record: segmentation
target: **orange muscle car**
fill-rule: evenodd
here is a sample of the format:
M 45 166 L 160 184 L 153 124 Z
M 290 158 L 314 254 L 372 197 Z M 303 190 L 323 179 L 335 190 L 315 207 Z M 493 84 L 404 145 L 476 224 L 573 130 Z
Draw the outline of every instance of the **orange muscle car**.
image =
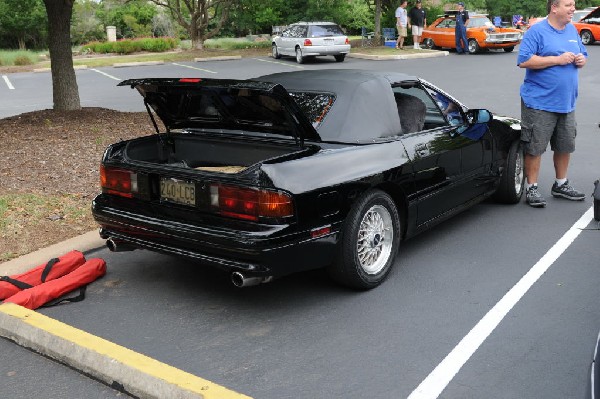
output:
M 519 44 L 524 33 L 518 29 L 510 28 L 495 27 L 488 17 L 484 15 L 470 15 L 467 30 L 468 49 L 469 53 L 473 54 L 485 49 L 502 49 L 507 53 L 513 51 L 515 46 Z M 455 30 L 456 20 L 455 15 L 448 14 L 438 18 L 430 25 L 424 29 L 422 36 L 422 43 L 424 48 L 456 48 L 455 39 Z

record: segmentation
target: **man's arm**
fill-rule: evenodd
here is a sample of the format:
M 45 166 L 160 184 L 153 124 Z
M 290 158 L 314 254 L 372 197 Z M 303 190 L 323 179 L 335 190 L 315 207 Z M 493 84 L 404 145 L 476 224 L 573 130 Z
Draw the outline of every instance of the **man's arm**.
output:
M 543 56 L 533 55 L 526 61 L 519 64 L 519 68 L 540 69 L 544 69 L 552 66 L 561 65 L 566 65 L 572 63 L 580 68 L 584 66 L 587 60 L 583 54 L 575 54 L 571 52 L 566 52 L 558 56 Z

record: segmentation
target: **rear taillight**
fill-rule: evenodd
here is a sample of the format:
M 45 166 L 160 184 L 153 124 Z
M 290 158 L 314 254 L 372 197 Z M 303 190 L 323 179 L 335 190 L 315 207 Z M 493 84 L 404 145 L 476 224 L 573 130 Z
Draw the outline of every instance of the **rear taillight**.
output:
M 260 218 L 284 218 L 293 216 L 293 206 L 291 197 L 287 194 L 282 192 L 244 188 L 234 186 L 222 185 L 210 185 L 210 201 L 211 205 L 215 211 L 222 215 L 247 220 L 257 220 Z
M 345 43 L 347 45 L 351 44 L 350 43 L 349 37 L 348 39 L 346 36 Z
M 138 187 L 137 174 L 131 171 L 107 167 L 101 165 L 100 170 L 100 179 L 103 192 L 126 197 L 131 198 L 133 194 L 138 192 Z
M 310 39 L 305 39 L 304 42 L 304 46 L 312 46 L 312 43 Z

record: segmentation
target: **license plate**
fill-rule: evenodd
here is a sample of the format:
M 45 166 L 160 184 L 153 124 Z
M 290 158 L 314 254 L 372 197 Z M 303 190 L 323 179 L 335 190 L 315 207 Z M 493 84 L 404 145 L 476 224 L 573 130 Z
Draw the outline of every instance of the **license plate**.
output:
M 180 180 L 164 178 L 161 178 L 160 185 L 161 200 L 169 201 L 181 204 L 190 205 L 195 205 L 195 185 L 192 183 L 188 183 Z

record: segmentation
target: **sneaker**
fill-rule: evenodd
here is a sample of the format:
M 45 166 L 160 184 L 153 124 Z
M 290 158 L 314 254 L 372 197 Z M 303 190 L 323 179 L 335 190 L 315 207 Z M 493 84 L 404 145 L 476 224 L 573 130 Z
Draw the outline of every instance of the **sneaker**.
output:
M 578 191 L 569 185 L 568 179 L 564 184 L 560 186 L 555 182 L 552 187 L 551 194 L 555 197 L 560 197 L 576 201 L 580 201 L 585 199 L 585 194 Z
M 546 201 L 543 196 L 539 193 L 538 188 L 535 184 L 528 189 L 527 188 L 526 197 L 526 203 L 533 207 L 545 207 L 546 205 Z

